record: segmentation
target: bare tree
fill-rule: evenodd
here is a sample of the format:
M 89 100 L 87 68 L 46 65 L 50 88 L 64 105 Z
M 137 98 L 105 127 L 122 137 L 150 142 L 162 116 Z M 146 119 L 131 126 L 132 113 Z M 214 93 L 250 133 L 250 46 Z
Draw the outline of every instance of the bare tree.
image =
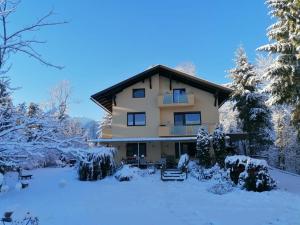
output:
M 10 32 L 8 28 L 9 24 L 8 19 L 9 21 L 10 16 L 17 12 L 17 8 L 21 1 L 19 0 L 0 0 L 0 70 L 1 74 L 6 73 L 10 69 L 11 65 L 6 65 L 9 58 L 12 54 L 22 53 L 36 60 L 45 65 L 53 67 L 59 69 L 63 69 L 63 66 L 56 65 L 44 59 L 40 53 L 35 49 L 36 44 L 42 44 L 46 42 L 39 40 L 32 37 L 28 37 L 28 35 L 36 32 L 45 27 L 59 25 L 67 23 L 66 21 L 50 21 L 50 19 L 54 14 L 53 10 L 51 10 L 46 14 L 40 18 L 30 25 L 24 26 L 17 30 Z
M 97 133 L 99 137 L 102 137 L 103 133 L 103 130 L 106 128 L 111 128 L 112 122 L 112 114 L 108 113 L 104 115 L 102 119 L 99 123 L 99 128 Z
M 49 104 L 51 108 L 56 110 L 57 114 L 57 118 L 60 120 L 62 120 L 66 118 L 68 107 L 69 109 L 70 100 L 72 89 L 69 81 L 65 80 L 63 80 L 55 86 L 50 90 L 50 102 Z

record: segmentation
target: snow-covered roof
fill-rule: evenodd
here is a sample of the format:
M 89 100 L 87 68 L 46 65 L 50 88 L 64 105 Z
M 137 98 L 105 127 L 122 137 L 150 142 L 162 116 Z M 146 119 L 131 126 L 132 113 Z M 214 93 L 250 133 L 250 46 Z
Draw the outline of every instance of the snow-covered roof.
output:
M 182 141 L 196 141 L 196 136 L 192 136 L 194 137 L 139 137 L 121 138 L 109 138 L 111 139 L 106 138 L 102 138 L 89 140 L 89 142 L 100 143 L 108 143 L 127 142 L 163 142 Z

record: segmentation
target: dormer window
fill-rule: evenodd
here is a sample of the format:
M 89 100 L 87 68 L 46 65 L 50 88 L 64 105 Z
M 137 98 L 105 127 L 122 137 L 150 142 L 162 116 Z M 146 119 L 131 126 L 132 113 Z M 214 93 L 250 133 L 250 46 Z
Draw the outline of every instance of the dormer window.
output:
M 145 89 L 144 88 L 140 88 L 138 89 L 133 89 L 132 96 L 134 98 L 145 98 Z

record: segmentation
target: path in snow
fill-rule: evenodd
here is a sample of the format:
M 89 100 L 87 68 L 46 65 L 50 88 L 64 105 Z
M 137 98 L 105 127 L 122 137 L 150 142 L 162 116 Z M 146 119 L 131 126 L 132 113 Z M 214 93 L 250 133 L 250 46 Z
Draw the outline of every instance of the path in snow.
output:
M 270 172 L 271 176 L 276 180 L 280 189 L 293 193 L 295 193 L 300 195 L 300 175 L 295 174 L 272 168 L 271 167 Z

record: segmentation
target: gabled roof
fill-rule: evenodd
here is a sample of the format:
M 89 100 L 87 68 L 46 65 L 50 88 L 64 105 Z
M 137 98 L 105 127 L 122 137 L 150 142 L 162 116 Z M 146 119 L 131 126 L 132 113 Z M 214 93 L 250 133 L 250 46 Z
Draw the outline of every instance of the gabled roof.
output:
M 95 94 L 91 96 L 91 100 L 92 100 L 103 108 L 107 111 L 112 112 L 112 105 L 113 99 L 116 94 L 120 92 L 124 89 L 138 82 L 145 80 L 145 79 L 157 74 L 168 78 L 174 80 L 187 84 L 194 87 L 217 95 L 218 101 L 219 106 L 223 104 L 228 98 L 232 91 L 231 89 L 190 75 L 177 70 L 172 69 L 168 67 L 162 65 L 158 65 L 151 68 L 129 78 L 114 85 Z

